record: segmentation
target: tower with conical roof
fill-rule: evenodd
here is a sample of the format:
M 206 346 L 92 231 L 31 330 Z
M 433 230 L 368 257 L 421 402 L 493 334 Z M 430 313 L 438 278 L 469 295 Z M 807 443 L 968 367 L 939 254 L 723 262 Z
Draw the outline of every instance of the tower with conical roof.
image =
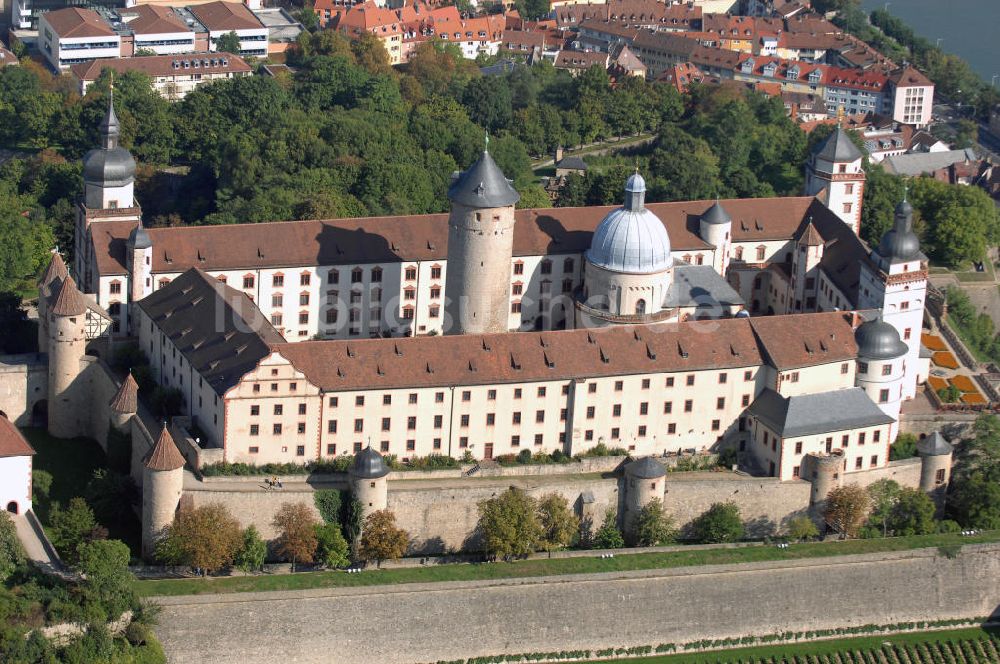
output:
M 807 162 L 805 191 L 807 195 L 818 196 L 822 202 L 857 234 L 860 230 L 861 211 L 864 187 L 866 177 L 862 165 L 863 154 L 851 140 L 846 131 L 838 124 L 834 131 L 811 156 Z
M 111 424 L 120 432 L 126 432 L 132 416 L 136 414 L 138 402 L 138 385 L 130 372 L 120 386 L 109 402 L 109 408 L 111 415 Z
M 136 163 L 129 151 L 120 145 L 120 123 L 115 110 L 112 90 L 108 107 L 99 127 L 100 144 L 85 155 L 83 161 L 83 195 L 79 204 L 75 234 L 75 252 L 74 272 L 82 290 L 89 293 L 98 293 L 99 284 L 94 283 L 95 272 L 91 263 L 90 238 L 91 224 L 103 221 L 140 220 L 141 213 L 134 198 L 134 184 Z
M 878 246 L 871 252 L 869 261 L 861 266 L 858 308 L 880 310 L 883 321 L 894 328 L 907 349 L 903 359 L 902 399 L 910 399 L 915 395 L 917 384 L 926 378 L 928 360 L 920 358 L 921 336 L 928 278 L 928 258 L 921 252 L 919 239 L 913 229 L 913 208 L 905 198 L 895 209 L 894 225 L 882 238 Z
M 387 477 L 390 471 L 381 455 L 368 446 L 356 455 L 348 471 L 350 485 L 353 496 L 361 506 L 362 514 L 362 519 L 367 518 L 371 513 L 388 508 L 388 500 Z
M 879 316 L 860 325 L 855 331 L 855 338 L 858 348 L 856 383 L 883 412 L 896 420 L 890 425 L 889 440 L 894 440 L 898 430 L 898 423 L 903 399 L 904 367 L 909 348 L 901 339 L 898 331 Z
M 486 149 L 469 169 L 454 176 L 448 195 L 451 204 L 448 241 L 444 333 L 451 334 L 499 333 L 508 331 L 511 306 L 510 296 L 515 208 L 520 196 Z
M 143 472 L 142 547 L 144 557 L 148 558 L 152 557 L 157 542 L 167 527 L 171 525 L 179 504 L 183 488 L 183 469 L 185 460 L 168 430 L 165 423 L 157 440 L 143 461 Z
M 48 300 L 54 290 L 60 288 L 62 283 L 69 275 L 65 264 L 58 250 L 52 250 L 50 262 L 39 278 L 38 283 L 39 294 L 38 301 L 38 352 L 47 352 L 49 336 L 48 318 L 47 314 L 48 308 Z
M 81 372 L 81 362 L 86 350 L 86 326 L 87 302 L 70 275 L 52 282 L 46 308 L 48 335 L 47 345 L 48 357 L 48 429 L 50 434 L 59 438 L 70 438 L 84 434 L 84 418 L 89 412 L 82 401 L 85 389 L 78 384 Z
M 725 276 L 729 267 L 732 239 L 732 218 L 717 198 L 715 203 L 706 210 L 699 218 L 699 234 L 703 240 L 714 247 L 714 253 L 713 266 L 720 275 Z

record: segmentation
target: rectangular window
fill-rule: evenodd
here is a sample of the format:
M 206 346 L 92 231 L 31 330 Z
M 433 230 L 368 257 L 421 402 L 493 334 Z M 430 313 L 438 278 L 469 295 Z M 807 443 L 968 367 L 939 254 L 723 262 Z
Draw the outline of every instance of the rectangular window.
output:
M 890 376 L 892 372 L 892 366 L 891 364 L 887 364 L 882 367 L 882 375 L 885 376 Z
M 259 405 L 251 405 L 250 410 L 250 415 L 253 416 L 258 416 L 260 408 Z
M 622 391 L 623 389 L 623 381 L 619 380 L 615 382 L 614 387 L 615 391 Z
M 795 443 L 795 454 L 799 455 L 802 454 L 803 442 L 799 441 Z
M 890 393 L 890 389 L 881 389 L 879 393 L 879 403 L 886 403 L 889 401 Z
M 381 419 L 381 431 L 389 431 L 391 428 L 391 418 L 386 417 Z
M 855 469 L 859 469 L 858 470 L 862 469 L 863 465 L 863 457 L 857 457 L 855 463 Z
M 748 407 L 750 404 L 750 395 L 748 394 L 744 394 L 746 395 L 742 395 L 741 404 L 742 407 Z
M 444 401 L 444 392 L 436 392 L 435 395 L 435 402 L 438 403 L 443 403 Z
M 259 451 L 259 447 L 257 446 L 250 446 L 248 450 L 250 454 L 257 454 Z
M 304 456 L 305 454 L 305 446 L 301 445 L 300 445 L 296 447 L 296 455 L 299 456 Z
M 717 410 L 723 410 L 725 407 L 725 397 L 718 397 L 717 400 Z
M 493 413 L 487 413 L 486 416 L 486 425 L 489 426 L 494 426 L 495 424 L 495 414 Z
M 462 392 L 462 400 L 463 402 L 467 402 L 471 401 L 471 391 L 467 390 L 466 390 Z
M 328 420 L 328 433 L 336 433 L 337 431 L 337 420 Z
M 538 387 L 537 390 L 537 395 L 538 397 L 542 397 L 546 396 L 546 387 L 542 386 L 544 387 Z
M 663 410 L 664 414 L 668 414 L 672 413 L 672 402 L 668 401 L 669 402 L 664 402 L 664 406 Z
M 435 429 L 441 429 L 443 426 L 443 415 L 435 415 L 433 420 Z
M 670 376 L 672 377 L 667 377 L 665 380 L 665 387 L 669 388 L 674 386 L 674 377 Z
M 280 423 L 277 423 L 273 424 L 273 434 L 276 435 L 281 435 L 282 431 L 282 424 Z
M 363 430 L 363 419 L 359 418 L 354 420 L 354 431 L 357 432 L 362 432 Z
M 274 405 L 273 410 L 274 415 L 279 416 L 283 414 L 283 407 L 281 404 L 278 404 Z
M 621 415 L 621 408 L 622 410 L 621 404 L 614 404 L 613 407 L 612 411 L 612 415 L 615 417 L 620 417 Z
M 691 374 L 686 377 L 686 385 L 689 386 L 693 386 L 695 383 L 695 375 Z
M 541 410 L 537 410 L 539 411 L 536 411 L 536 423 L 543 423 L 545 418 L 545 411 Z
M 460 425 L 463 427 L 467 427 L 469 426 L 470 416 L 469 414 L 464 414 L 460 416 Z
M 674 423 L 669 423 L 668 426 L 668 434 L 675 434 L 676 432 L 676 424 Z
M 544 441 L 543 434 L 535 434 L 534 441 L 535 446 L 542 446 Z
M 849 443 L 849 435 L 846 434 L 842 436 L 842 447 L 844 448 L 848 447 Z
M 744 373 L 744 381 L 747 382 L 753 380 L 753 371 L 751 370 L 746 370 Z
M 512 435 L 511 438 L 511 446 L 514 447 L 519 447 L 520 445 L 520 436 L 518 435 Z
M 459 438 L 459 447 L 462 448 L 467 448 L 468 446 L 468 437 L 464 436 L 463 436 Z
M 336 444 L 327 444 L 327 454 L 330 455 L 335 455 L 336 453 Z
M 718 380 L 719 384 L 723 384 L 727 383 L 727 377 L 728 377 L 726 373 L 720 373 L 718 376 Z
M 597 384 L 595 383 L 590 383 L 588 386 L 588 393 L 592 394 L 597 392 Z
M 648 413 L 648 402 L 642 402 L 640 403 L 639 414 L 642 415 L 647 415 Z
M 362 395 L 357 395 L 355 401 L 356 406 L 364 406 L 365 402 L 365 397 Z
M 251 424 L 249 428 L 249 435 L 252 436 L 258 436 L 259 434 L 259 425 L 255 424 Z
M 879 442 L 881 437 L 880 434 L 881 434 L 881 430 L 875 430 L 873 433 L 873 442 Z
M 684 407 L 684 412 L 692 412 L 693 408 L 693 401 L 689 399 L 690 400 L 685 400 Z
M 297 433 L 301 435 L 306 433 L 306 424 L 303 422 L 299 422 L 301 423 L 297 423 Z

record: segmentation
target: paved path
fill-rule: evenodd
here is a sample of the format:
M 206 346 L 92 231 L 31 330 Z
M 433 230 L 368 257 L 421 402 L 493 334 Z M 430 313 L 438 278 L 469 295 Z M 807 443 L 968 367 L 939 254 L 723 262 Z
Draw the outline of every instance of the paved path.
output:
M 51 544 L 45 536 L 41 526 L 34 514 L 30 511 L 25 514 L 14 515 L 13 517 L 18 537 L 29 559 L 38 567 L 44 571 L 57 574 L 64 572 L 65 568 Z

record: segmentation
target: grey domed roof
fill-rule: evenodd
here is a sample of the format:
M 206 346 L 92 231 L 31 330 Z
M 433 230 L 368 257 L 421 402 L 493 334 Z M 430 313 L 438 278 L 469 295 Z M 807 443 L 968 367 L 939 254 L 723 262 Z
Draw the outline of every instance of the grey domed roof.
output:
M 516 204 L 520 197 L 487 150 L 483 151 L 481 158 L 467 170 L 459 174 L 450 187 L 448 193 L 449 200 L 474 208 L 484 208 L 503 207 Z
M 377 479 L 385 476 L 391 471 L 385 464 L 381 455 L 369 446 L 356 455 L 349 470 L 350 474 L 356 477 L 368 479 Z
M 126 185 L 134 181 L 136 164 L 129 151 L 119 146 L 109 149 L 100 148 L 89 151 L 84 158 L 84 179 L 87 184 L 116 187 Z
M 920 455 L 925 456 L 936 456 L 949 455 L 953 453 L 953 447 L 947 439 L 939 432 L 935 432 L 917 443 L 917 450 Z
M 100 132 L 102 136 L 102 146 L 87 153 L 84 158 L 84 183 L 100 186 L 119 187 L 134 182 L 136 164 L 131 154 L 119 145 L 120 125 L 114 109 L 112 94 L 108 109 L 100 126 Z
M 625 471 L 628 475 L 642 479 L 652 479 L 664 476 L 666 473 L 664 466 L 650 457 L 644 457 L 630 463 L 625 466 Z
M 816 154 L 817 158 L 832 162 L 853 162 L 862 157 L 862 153 L 853 142 L 841 126 L 838 125 L 834 131 L 826 140 Z
M 924 258 L 920 248 L 919 239 L 913 230 L 912 218 L 913 208 L 905 198 L 896 208 L 894 226 L 883 235 L 877 249 L 878 255 L 891 263 L 896 262 L 905 262 Z
M 146 249 L 151 247 L 152 243 L 151 239 L 141 222 L 131 231 L 128 240 L 128 246 L 133 249 Z
M 726 224 L 731 223 L 731 217 L 718 200 L 701 216 L 701 220 L 709 224 Z
M 637 173 L 630 177 L 626 184 L 624 206 L 611 211 L 600 223 L 594 233 L 586 258 L 591 264 L 616 272 L 647 274 L 665 271 L 672 266 L 670 241 L 665 227 L 660 219 L 644 206 L 645 183 L 642 177 Z
M 859 326 L 855 332 L 855 337 L 858 347 L 858 356 L 866 359 L 881 360 L 894 359 L 905 355 L 908 351 L 907 345 L 901 340 L 898 332 L 893 326 L 881 319 L 866 322 Z

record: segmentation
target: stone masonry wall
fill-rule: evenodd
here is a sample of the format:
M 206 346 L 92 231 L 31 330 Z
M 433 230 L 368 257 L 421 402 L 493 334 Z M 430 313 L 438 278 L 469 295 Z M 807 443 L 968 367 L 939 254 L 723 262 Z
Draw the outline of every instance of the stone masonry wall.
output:
M 954 558 L 942 557 L 936 549 L 806 560 L 497 581 L 420 584 L 281 592 L 157 598 L 163 609 L 156 630 L 170 662 L 210 661 L 219 664 L 268 660 L 279 652 L 284 660 L 298 663 L 405 664 L 479 656 L 568 649 L 682 643 L 700 639 L 923 620 L 992 615 L 1000 602 L 1000 545 L 968 545 Z
M 32 409 L 37 402 L 47 399 L 48 377 L 44 356 L 29 354 L 0 357 L 0 410 L 13 422 L 19 426 L 30 426 Z

